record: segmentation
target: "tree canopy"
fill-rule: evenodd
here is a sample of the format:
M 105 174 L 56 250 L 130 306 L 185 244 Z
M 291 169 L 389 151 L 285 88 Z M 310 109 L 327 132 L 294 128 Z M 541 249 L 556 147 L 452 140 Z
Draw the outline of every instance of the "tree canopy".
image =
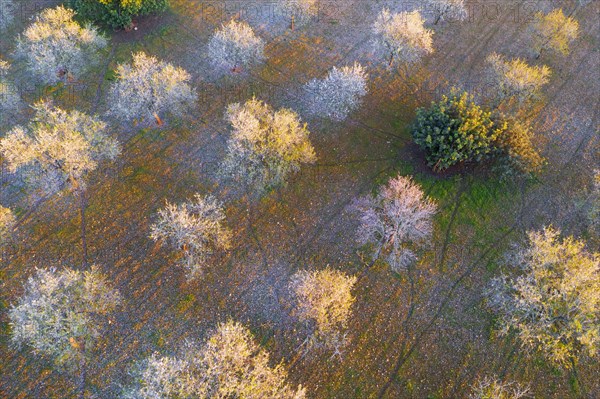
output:
M 328 268 L 323 270 L 310 272 L 305 270 L 297 272 L 291 279 L 290 286 L 295 298 L 296 311 L 300 320 L 308 325 L 310 334 L 306 342 L 307 344 L 306 351 L 320 347 L 332 350 L 339 354 L 347 343 L 346 334 L 347 325 L 355 299 L 351 291 L 357 280 L 355 276 L 348 276 L 342 272 Z
M 586 251 L 585 242 L 571 237 L 560 239 L 560 230 L 547 227 L 541 231 L 529 232 L 527 245 L 510 257 L 511 265 L 521 271 L 515 279 L 504 276 L 494 279 L 488 292 L 488 305 L 499 313 L 500 333 L 505 334 L 514 330 L 526 351 L 542 353 L 547 359 L 556 364 L 569 367 L 582 355 L 597 356 L 600 345 L 600 253 Z
M 186 71 L 171 64 L 157 59 L 142 52 L 133 53 L 133 60 L 131 64 L 121 64 L 117 67 L 116 72 L 118 79 L 112 86 L 109 93 L 110 103 L 110 109 L 109 114 L 123 121 L 143 121 L 153 117 L 158 124 L 162 124 L 161 115 L 166 112 L 180 117 L 190 110 L 197 97 L 196 90 L 189 85 L 191 78 Z
M 89 270 L 83 272 L 66 268 L 59 271 L 52 269 L 38 269 L 34 276 L 30 277 L 25 286 L 25 293 L 9 311 L 9 316 L 12 329 L 12 341 L 17 345 L 24 344 L 32 348 L 35 352 L 50 356 L 59 366 L 71 367 L 78 366 L 81 360 L 92 347 L 103 331 L 103 323 L 122 301 L 118 292 L 111 288 L 109 283 L 96 267 L 92 266 Z
M 91 25 L 82 26 L 74 20 L 76 13 L 72 10 L 59 5 L 58 7 L 45 9 L 35 17 L 34 21 L 17 40 L 16 55 L 26 61 L 28 70 L 43 82 L 47 84 L 55 84 L 62 81 L 77 80 L 93 61 L 98 60 L 97 51 L 107 46 L 107 40 Z
M 306 125 L 301 122 L 297 114 L 289 109 L 272 110 L 272 107 L 261 101 L 254 98 L 243 104 L 238 103 L 230 104 L 227 109 L 226 118 L 232 126 L 232 134 L 228 142 L 227 154 L 222 167 L 222 174 L 226 177 L 238 180 L 246 185 L 249 191 L 259 194 L 269 189 L 285 183 L 286 178 L 292 173 L 299 171 L 302 164 L 314 163 L 316 159 L 314 150 L 309 140 L 309 132 Z
M 360 199 L 354 205 L 360 215 L 361 223 L 357 233 L 358 239 L 361 244 L 374 243 L 373 261 L 377 259 L 384 252 L 388 263 L 394 271 L 399 272 L 404 270 L 417 259 L 414 250 L 416 246 L 424 244 L 431 236 L 433 229 L 432 219 L 437 211 L 437 206 L 433 201 L 426 197 L 420 186 L 409 177 L 399 176 L 389 181 L 375 196 L 367 196 Z
M 123 394 L 126 399 L 192 398 L 204 399 L 217 398 L 280 399 L 305 399 L 305 390 L 300 386 L 296 391 L 287 382 L 287 372 L 282 364 L 271 367 L 268 353 L 257 344 L 249 330 L 239 323 L 231 321 L 220 324 L 203 345 L 188 344 L 180 357 L 162 357 L 156 353 L 144 362 L 136 378 L 137 384 Z
M 196 193 L 193 200 L 179 205 L 171 204 L 167 202 L 166 207 L 158 211 L 158 221 L 151 228 L 151 238 L 155 240 L 168 240 L 171 246 L 181 249 L 184 254 L 183 265 L 187 271 L 189 279 L 199 275 L 211 255 L 218 250 L 225 250 L 230 247 L 231 231 L 224 225 L 225 217 L 221 203 L 211 196 L 204 197 Z
M 69 4 L 84 18 L 99 24 L 113 29 L 130 28 L 133 22 L 134 18 L 148 15 L 154 13 L 164 11 L 168 5 L 168 0 L 69 0 Z
M 35 187 L 41 189 L 44 194 L 50 194 L 58 192 L 64 188 L 79 189 L 85 187 L 85 177 L 97 168 L 99 162 L 116 158 L 120 152 L 120 147 L 117 141 L 106 134 L 107 125 L 99 119 L 74 110 L 69 112 L 54 106 L 47 102 L 40 102 L 34 105 L 35 115 L 27 127 L 17 126 L 12 129 L 0 141 L 0 152 L 7 162 L 9 169 L 14 172 L 18 170 L 22 171 L 26 179 Z

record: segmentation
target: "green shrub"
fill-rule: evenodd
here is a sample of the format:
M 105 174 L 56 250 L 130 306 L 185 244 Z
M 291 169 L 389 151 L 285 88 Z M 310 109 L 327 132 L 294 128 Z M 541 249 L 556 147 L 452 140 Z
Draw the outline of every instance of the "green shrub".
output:
M 506 123 L 494 123 L 490 112 L 484 110 L 474 103 L 472 96 L 465 92 L 452 91 L 449 96 L 443 96 L 441 101 L 432 103 L 429 108 L 421 108 L 417 110 L 417 118 L 412 132 L 415 143 L 425 151 L 428 164 L 436 170 L 443 170 L 454 165 L 464 162 L 478 162 L 492 155 L 496 150 L 495 143 L 506 128 Z
M 540 171 L 545 162 L 544 158 L 538 153 L 532 142 L 533 135 L 527 123 L 501 113 L 486 110 L 475 104 L 472 97 L 465 92 L 460 93 L 453 90 L 449 96 L 443 96 L 441 101 L 435 102 L 428 108 L 417 109 L 417 118 L 412 132 L 415 142 L 425 151 L 428 164 L 436 170 L 444 170 L 451 166 L 464 162 L 478 162 L 488 158 L 496 158 L 502 169 L 511 174 L 532 174 Z
M 157 12 L 164 11 L 168 5 L 168 0 L 70 0 L 70 6 L 83 18 L 94 22 L 100 25 L 114 29 L 119 29 L 131 26 L 133 17 L 142 16 Z

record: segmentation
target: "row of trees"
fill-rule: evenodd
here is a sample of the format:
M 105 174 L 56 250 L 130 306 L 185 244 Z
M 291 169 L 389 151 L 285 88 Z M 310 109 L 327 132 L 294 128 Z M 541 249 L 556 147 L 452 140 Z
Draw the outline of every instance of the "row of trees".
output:
M 25 285 L 25 293 L 9 311 L 13 342 L 16 346 L 27 345 L 36 353 L 50 357 L 61 368 L 79 375 L 78 385 L 81 396 L 85 395 L 87 366 L 97 342 L 110 324 L 114 323 L 112 316 L 124 300 L 96 267 L 84 271 L 66 268 L 59 271 L 38 269 Z M 136 384 L 123 395 L 128 398 L 195 397 L 254 397 L 259 398 L 304 397 L 304 389 L 293 390 L 285 383 L 287 373 L 281 364 L 273 368 L 269 367 L 268 353 L 256 344 L 250 332 L 240 324 L 230 321 L 219 325 L 203 346 L 189 345 L 183 350 L 181 358 L 154 355 L 137 367 Z M 332 350 L 339 355 L 347 342 L 345 332 L 355 298 L 350 293 L 357 279 L 327 268 L 316 272 L 300 271 L 291 278 L 289 285 L 295 300 L 298 320 L 307 325 L 309 333 L 304 349 L 305 353 L 318 349 Z

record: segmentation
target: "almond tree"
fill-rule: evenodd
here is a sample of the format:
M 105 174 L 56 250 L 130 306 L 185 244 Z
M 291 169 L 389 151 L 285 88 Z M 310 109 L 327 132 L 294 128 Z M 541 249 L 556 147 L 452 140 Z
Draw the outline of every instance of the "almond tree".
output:
M 322 80 L 314 79 L 305 86 L 305 90 L 307 94 L 308 111 L 312 114 L 327 117 L 337 121 L 342 121 L 353 111 L 358 108 L 361 99 L 367 92 L 367 82 L 368 76 L 361 64 L 355 63 L 353 67 L 346 66 L 339 69 L 335 67 L 331 70 L 326 78 Z
M 319 9 L 317 4 L 318 0 L 277 0 L 276 6 L 279 13 L 283 16 L 290 19 L 290 29 L 294 30 L 296 25 L 303 25 L 309 22 L 313 18 L 317 16 Z
M 122 301 L 118 292 L 111 288 L 107 280 L 95 266 L 84 272 L 66 268 L 60 271 L 38 269 L 33 277 L 29 278 L 25 287 L 25 293 L 9 311 L 9 317 L 12 330 L 12 342 L 18 346 L 25 345 L 31 348 L 34 353 L 51 357 L 58 366 L 70 371 L 79 371 L 79 389 L 81 398 L 85 397 L 86 366 L 96 342 L 101 335 L 110 315 Z
M 389 60 L 388 64 L 390 68 L 396 62 L 406 65 L 410 65 L 416 63 L 424 56 L 433 52 L 432 39 L 433 31 L 429 30 L 424 27 L 424 21 L 419 11 L 394 13 L 393 15 L 388 9 L 384 8 L 378 16 L 373 26 L 373 32 L 376 36 L 374 44 L 376 52 L 388 56 Z
M 12 231 L 16 224 L 16 219 L 13 213 L 10 209 L 0 206 L 0 247 L 9 240 L 12 234 Z
M 95 28 L 88 24 L 82 27 L 79 23 L 74 20 L 75 11 L 61 6 L 51 9 L 45 9 L 36 17 L 34 21 L 17 40 L 16 56 L 26 61 L 28 69 L 43 82 L 47 84 L 54 84 L 78 79 L 88 67 L 91 60 L 95 60 L 98 51 L 107 45 L 106 39 L 99 34 Z
M 437 210 L 436 204 L 425 196 L 420 186 L 409 177 L 399 176 L 390 180 L 388 184 L 382 188 L 376 196 L 369 196 L 359 199 L 354 206 L 361 213 L 361 224 L 358 230 L 358 239 L 361 244 L 371 243 L 376 247 L 372 257 L 373 261 L 377 260 L 383 252 L 392 270 L 399 272 L 404 270 L 418 258 L 412 249 L 424 243 L 430 238 L 433 228 L 432 220 Z
M 6 124 L 12 115 L 18 111 L 22 104 L 20 96 L 15 85 L 8 80 L 8 73 L 11 65 L 6 61 L 0 60 L 0 122 Z
M 515 383 L 511 382 L 503 382 L 499 380 L 486 377 L 486 378 L 478 380 L 472 388 L 472 392 L 469 396 L 469 399 L 520 399 L 529 397 L 529 389 L 522 387 Z
M 516 278 L 510 278 L 504 275 L 493 280 L 487 293 L 489 306 L 499 313 L 500 333 L 504 335 L 514 331 L 522 343 L 523 348 L 529 352 L 538 351 L 554 364 L 566 367 L 574 366 L 581 355 L 586 354 L 591 357 L 597 356 L 600 343 L 600 254 L 585 251 L 585 242 L 570 237 L 559 239 L 560 231 L 552 228 L 546 228 L 541 231 L 528 233 L 528 246 L 513 254 L 511 263 L 522 271 Z
M 533 46 L 538 58 L 544 50 L 549 50 L 564 55 L 568 54 L 570 44 L 578 37 L 579 31 L 579 24 L 574 18 L 565 16 L 561 8 L 557 8 L 547 14 L 539 12 L 535 15 L 535 19 L 533 25 Z
M 230 248 L 231 232 L 224 224 L 225 218 L 221 203 L 211 196 L 203 197 L 197 193 L 193 200 L 179 205 L 166 203 L 166 207 L 158 212 L 159 219 L 151 228 L 151 238 L 156 241 L 165 239 L 172 247 L 180 249 L 184 255 L 182 264 L 188 273 L 188 278 L 192 279 L 201 274 L 204 264 L 208 262 L 210 256 L 219 250 L 226 250 Z
M 239 68 L 249 68 L 264 60 L 264 42 L 261 38 L 257 37 L 252 29 L 247 23 L 231 20 L 228 24 L 224 25 L 218 30 L 214 34 L 209 43 L 208 48 L 209 57 L 212 63 L 216 68 L 234 71 L 238 71 Z
M 40 102 L 33 106 L 35 115 L 28 127 L 17 126 L 10 130 L 4 138 L 0 140 L 0 154 L 4 157 L 10 171 L 15 172 L 20 171 L 31 185 L 41 190 L 43 198 L 66 189 L 79 194 L 81 202 L 81 231 L 83 251 L 83 264 L 87 265 L 87 249 L 85 215 L 86 202 L 85 197 L 87 175 L 96 169 L 101 161 L 115 159 L 120 153 L 119 143 L 106 134 L 106 124 L 94 116 L 90 116 L 75 110 L 67 111 L 52 106 L 46 102 Z
M 424 5 L 433 11 L 436 19 L 435 20 L 434 25 L 437 25 L 440 20 L 453 20 L 462 21 L 466 19 L 468 15 L 466 7 L 464 0 L 427 0 Z
M 161 114 L 166 113 L 182 116 L 191 109 L 197 98 L 197 93 L 189 84 L 191 77 L 185 70 L 175 67 L 169 63 L 161 61 L 142 52 L 133 53 L 133 64 L 121 64 L 117 67 L 116 72 L 118 79 L 112 86 L 109 93 L 110 115 L 119 119 L 124 122 L 154 118 L 158 125 L 162 125 Z
M 2 31 L 9 27 L 13 23 L 14 17 L 16 7 L 13 0 L 2 0 L 0 3 L 0 31 Z
M 309 140 L 309 133 L 306 124 L 302 124 L 297 114 L 290 109 L 282 109 L 275 111 L 268 105 L 254 98 L 243 104 L 235 103 L 228 106 L 225 118 L 230 122 L 233 129 L 232 135 L 228 142 L 228 148 L 221 172 L 224 177 L 233 179 L 244 183 L 249 191 L 260 194 L 269 189 L 284 183 L 287 176 L 299 170 L 302 164 L 315 162 L 316 158 L 314 150 Z
M 310 334 L 305 343 L 307 352 L 314 348 L 323 348 L 334 351 L 334 355 L 340 355 L 347 342 L 346 333 L 347 325 L 355 299 L 351 291 L 357 280 L 355 276 L 349 276 L 339 271 L 327 268 L 320 271 L 300 271 L 292 277 L 289 286 L 295 298 L 295 306 L 299 319 L 309 327 Z
M 488 75 L 498 88 L 498 97 L 500 100 L 512 98 L 516 98 L 519 103 L 529 100 L 538 98 L 542 86 L 549 82 L 550 70 L 547 66 L 531 66 L 519 58 L 508 61 L 502 56 L 496 53 L 492 53 L 487 57 L 486 61 L 488 68 Z
M 136 378 L 137 385 L 125 392 L 124 399 L 198 398 L 209 399 L 214 398 L 305 399 L 305 390 L 300 386 L 296 391 L 287 384 L 287 372 L 282 363 L 271 368 L 268 353 L 257 344 L 249 330 L 240 324 L 232 321 L 228 321 L 219 325 L 216 330 L 201 347 L 189 343 L 181 357 L 164 357 L 154 354 L 144 362 Z

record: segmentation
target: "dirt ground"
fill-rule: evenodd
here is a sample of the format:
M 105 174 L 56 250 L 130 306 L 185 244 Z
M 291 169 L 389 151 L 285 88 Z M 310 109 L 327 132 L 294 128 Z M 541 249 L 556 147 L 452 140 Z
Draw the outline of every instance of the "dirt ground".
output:
M 476 378 L 493 375 L 530 385 L 535 398 L 600 398 L 599 361 L 583 358 L 577 370 L 579 382 L 535 356 L 527 356 L 513 337 L 498 337 L 492 315 L 484 308 L 482 292 L 490 278 L 500 272 L 503 253 L 528 230 L 551 223 L 574 235 L 582 233 L 576 200 L 588 184 L 592 168 L 600 166 L 598 131 L 600 88 L 600 13 L 598 0 L 582 6 L 576 1 L 494 2 L 469 3 L 469 20 L 462 22 L 442 22 L 433 27 L 435 52 L 405 78 L 384 69 L 372 58 L 370 24 L 384 4 L 394 10 L 410 9 L 415 3 L 392 1 L 321 1 L 317 20 L 290 32 L 286 22 L 273 17 L 271 2 L 171 0 L 170 12 L 138 21 L 138 31 L 113 33 L 111 43 L 98 66 L 74 88 L 50 93 L 57 103 L 102 114 L 108 107 L 104 99 L 117 63 L 130 61 L 132 51 L 143 50 L 189 70 L 200 96 L 195 114 L 182 121 L 169 120 L 163 129 L 113 128 L 124 148 L 121 158 L 93 173 L 89 187 L 88 240 L 90 259 L 106 273 L 127 300 L 101 338 L 89 371 L 89 397 L 114 398 L 129 381 L 131 365 L 153 352 L 174 353 L 186 339 L 199 340 L 218 322 L 233 318 L 247 325 L 276 361 L 289 363 L 291 383 L 305 385 L 309 398 L 465 398 Z M 500 182 L 491 172 L 480 170 L 437 176 L 426 169 L 421 155 L 410 143 L 408 128 L 416 110 L 454 85 L 484 96 L 488 87 L 481 74 L 485 57 L 493 51 L 549 65 L 554 74 L 533 117 L 540 147 L 550 164 L 536 182 Z M 323 77 L 331 67 L 350 64 L 357 60 L 369 68 L 370 90 L 360 109 L 341 124 L 305 117 L 318 158 L 316 165 L 304 167 L 286 186 L 255 202 L 215 178 L 229 132 L 222 113 L 227 104 L 255 96 L 275 106 L 296 108 L 303 84 L 314 77 Z M 28 213 L 27 193 L 4 171 L 0 201 L 27 216 L 20 225 L 16 242 L 4 250 L 0 272 L 0 398 L 75 398 L 73 378 L 54 368 L 51 361 L 10 346 L 7 309 L 22 293 L 22 285 L 37 267 L 80 266 L 81 258 L 78 205 L 69 194 L 52 198 Z M 379 262 L 365 272 L 366 249 L 357 247 L 353 232 L 358 224 L 348 205 L 398 173 L 413 175 L 439 204 L 434 240 L 415 268 L 400 276 Z M 305 336 L 291 314 L 285 288 L 290 275 L 301 268 L 320 269 L 328 265 L 360 276 L 355 293 L 357 299 L 349 329 L 350 344 L 341 360 L 326 353 L 299 358 L 296 350 Z M 189 283 L 176 263 L 178 255 L 149 240 L 149 227 L 164 201 L 181 202 L 197 192 L 215 194 L 227 202 L 227 218 L 234 233 L 233 250 L 208 269 L 203 278 Z M 249 21 L 267 41 L 265 65 L 237 76 L 216 77 L 205 59 L 205 46 L 214 29 L 236 14 Z M 537 61 L 528 51 L 527 30 L 533 13 L 561 7 L 580 22 L 580 36 L 567 57 L 544 55 Z M 13 35 L 28 21 L 33 8 L 24 11 Z M 0 42 L 2 57 L 9 58 L 12 42 Z

